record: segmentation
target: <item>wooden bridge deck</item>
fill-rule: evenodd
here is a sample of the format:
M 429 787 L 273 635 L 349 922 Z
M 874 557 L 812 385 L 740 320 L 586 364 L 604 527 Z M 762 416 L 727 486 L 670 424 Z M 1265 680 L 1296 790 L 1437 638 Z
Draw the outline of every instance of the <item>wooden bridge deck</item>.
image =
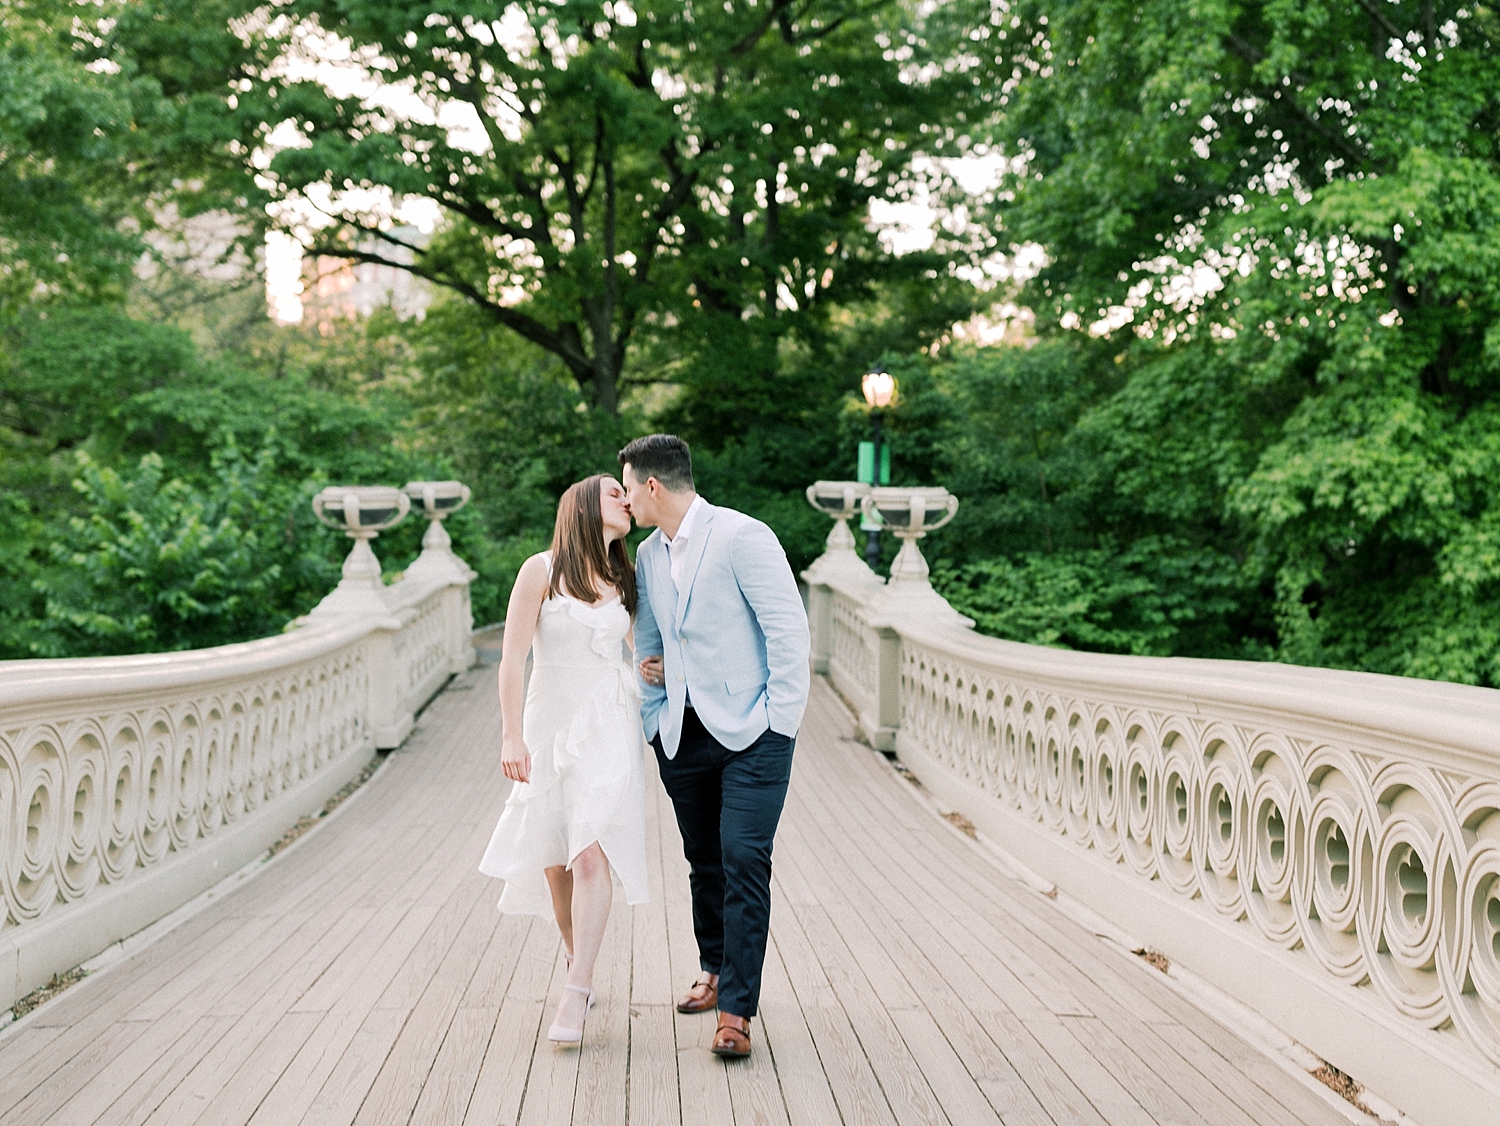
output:
M 21 1124 L 484 1124 L 863 1126 L 1176 1123 L 1209 1126 L 1340 1123 L 1345 1118 L 1296 1078 L 1179 996 L 1158 974 L 1111 951 L 1001 869 L 982 848 L 943 825 L 871 751 L 851 741 L 848 714 L 817 680 L 777 846 L 771 947 L 753 1058 L 728 1065 L 707 1052 L 713 1016 L 679 1016 L 670 1002 L 696 973 L 685 867 L 669 805 L 653 777 L 650 796 L 651 903 L 631 910 L 617 898 L 596 983 L 599 998 L 581 1050 L 555 1050 L 543 1037 L 564 977 L 553 926 L 496 912 L 497 885 L 474 870 L 509 786 L 499 771 L 493 668 L 460 676 L 431 706 L 413 737 L 345 808 L 248 882 L 131 959 L 85 981 L 0 1037 L 0 1123 Z

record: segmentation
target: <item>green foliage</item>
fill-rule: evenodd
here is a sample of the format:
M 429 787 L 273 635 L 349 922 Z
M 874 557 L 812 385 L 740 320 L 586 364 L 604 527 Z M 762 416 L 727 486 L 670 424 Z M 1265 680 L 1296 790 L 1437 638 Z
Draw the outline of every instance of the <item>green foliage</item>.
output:
M 969 305 L 969 288 L 950 280 L 946 254 L 889 255 L 867 223 L 868 199 L 900 197 L 913 153 L 958 151 L 968 138 L 932 123 L 963 119 L 974 84 L 940 64 L 957 31 L 939 43 L 906 5 L 833 0 L 687 5 L 678 0 L 511 4 L 500 21 L 493 5 L 293 0 L 259 31 L 252 47 L 263 59 L 306 48 L 307 33 L 344 37 L 358 58 L 380 57 L 380 81 L 404 87 L 427 106 L 459 109 L 483 136 L 464 136 L 355 97 L 339 97 L 295 67 L 270 68 L 234 97 L 242 133 L 290 120 L 306 143 L 277 153 L 269 171 L 272 198 L 328 188 L 341 222 L 318 236 L 319 251 L 369 261 L 409 261 L 411 270 L 468 298 L 495 323 L 548 353 L 565 367 L 591 404 L 613 415 L 627 386 L 667 379 L 690 386 L 697 429 L 736 432 L 748 416 L 779 414 L 778 355 L 784 338 L 819 339 L 842 307 L 896 288 L 912 306 Z M 353 185 L 423 196 L 441 203 L 448 221 L 427 246 L 403 242 L 375 216 L 341 204 L 336 194 Z
M 44 2 L 8 5 L 0 14 L 0 201 L 0 321 L 42 293 L 97 294 L 118 291 L 132 252 L 139 253 L 141 242 L 120 224 L 137 210 L 122 175 L 133 123 L 132 89 L 108 76 L 91 73 L 71 49 L 68 33 L 56 30 L 65 5 Z
M 1142 537 L 1123 550 L 1107 548 L 981 560 L 955 567 L 942 560 L 934 570 L 933 585 L 961 612 L 973 618 L 979 631 L 1029 643 L 1106 652 L 1164 656 L 1190 652 L 1222 652 L 1236 641 L 1221 629 L 1225 615 L 1236 609 L 1237 568 L 1233 560 L 1209 551 L 1194 551 L 1168 538 Z M 1235 655 L 1260 657 L 1265 654 L 1248 650 Z
M 61 0 L 9 0 L 0 15 L 0 324 L 39 301 L 122 300 L 132 265 L 148 247 L 143 236 L 170 207 L 188 216 L 216 201 L 243 204 L 253 176 L 232 153 L 247 151 L 233 134 L 224 92 L 249 58 L 226 24 L 240 8 L 196 0 L 147 4 L 110 0 L 83 6 Z M 175 14 L 180 22 L 171 27 L 164 18 Z
M 201 647 L 269 634 L 279 627 L 272 600 L 281 567 L 268 562 L 257 530 L 268 522 L 263 507 L 269 457 L 249 466 L 232 449 L 216 457 L 210 489 L 199 490 L 179 479 L 166 479 L 161 457 L 147 454 L 133 475 L 101 467 L 80 453 L 77 486 L 88 515 L 69 518 L 51 548 L 55 564 L 36 583 L 46 601 L 45 615 L 29 646 L 38 655 L 133 653 Z
M 996 9 L 975 64 L 997 77 L 995 142 L 1016 161 L 993 201 L 991 220 L 1011 244 L 1040 243 L 1048 260 L 1016 297 L 1036 311 L 1039 343 L 1028 355 L 983 363 L 1025 374 L 1014 381 L 965 370 L 962 358 L 941 375 L 964 408 L 941 469 L 967 502 L 948 539 L 971 532 L 1008 561 L 954 572 L 953 590 L 999 633 L 1098 647 L 1236 656 L 1244 654 L 1500 685 L 1500 639 L 1492 626 L 1500 600 L 1495 434 L 1500 371 L 1500 176 L 1495 143 L 1500 116 L 1500 24 L 1491 8 L 1450 3 L 1119 4 L 1109 0 L 1022 0 Z M 1167 638 L 1154 601 L 1164 589 L 1191 589 L 1197 627 Z M 1202 581 L 1163 583 L 1168 562 Z M 1147 587 L 1122 596 L 1138 573 Z
M 285 369 L 279 377 L 204 358 L 182 332 L 167 326 L 142 324 L 111 310 L 55 308 L 12 325 L 9 377 L 0 381 L 0 437 L 14 454 L 0 462 L 7 503 L 0 510 L 0 543 L 11 546 L 0 571 L 6 594 L 0 614 L 0 649 L 6 656 L 77 655 L 198 647 L 271 634 L 310 609 L 336 582 L 349 541 L 314 520 L 309 500 L 323 484 L 392 482 L 453 476 L 446 456 L 421 452 L 408 429 L 412 408 L 399 387 L 358 387 L 352 376 L 337 389 L 317 386 L 308 370 Z M 507 566 L 480 514 L 463 511 L 447 522 L 459 553 L 495 567 Z M 412 518 L 378 540 L 375 547 L 393 576 L 415 557 L 426 521 Z M 475 614 L 495 616 L 504 577 L 490 572 L 475 588 Z M 360 347 L 341 343 L 329 352 L 359 354 Z
M 495 8 L 291 0 L 278 20 L 237 22 L 249 5 L 139 0 L 90 8 L 33 0 L 0 11 L 0 648 L 7 655 L 180 646 L 273 630 L 328 590 L 345 543 L 313 523 L 306 500 L 321 483 L 459 475 L 476 499 L 449 523 L 458 550 L 480 569 L 475 616 L 498 619 L 515 566 L 549 537 L 555 498 L 572 479 L 615 468 L 614 450 L 644 429 L 675 430 L 693 442 L 701 491 L 771 522 L 799 570 L 819 552 L 828 524 L 801 499 L 811 479 L 848 477 L 871 426 L 856 384 L 877 356 L 901 379 L 901 399 L 883 418 L 897 483 L 945 483 L 964 500 L 956 521 L 924 543 L 939 588 L 986 631 L 1031 642 L 1120 652 L 1285 659 L 1500 686 L 1500 19 L 1491 6 L 1442 2 L 977 0 L 918 6 L 849 0 L 539 4 Z M 228 205 L 255 235 L 267 201 L 326 187 L 340 216 L 319 249 L 370 260 L 410 252 L 412 269 L 452 292 L 417 323 L 383 314 L 321 334 L 260 324 L 255 301 L 196 307 L 127 279 L 160 209 Z M 941 235 L 931 251 L 894 258 L 866 223 L 870 197 L 896 201 L 912 190 L 916 154 L 954 155 L 987 145 L 1007 158 L 1008 175 L 970 210 L 985 230 Z M 314 29 L 344 38 L 430 107 L 469 106 L 485 143 L 329 91 L 272 60 Z M 982 252 L 1043 249 L 1042 269 L 998 294 L 1034 312 L 1034 329 L 1015 347 L 950 347 L 945 334 L 977 301 L 955 268 Z M 446 217 L 426 246 L 396 246 L 380 215 L 340 209 L 338 193 L 352 186 L 434 198 Z M 304 138 L 254 183 L 255 149 L 285 120 Z M 392 574 L 415 554 L 419 520 L 376 543 Z

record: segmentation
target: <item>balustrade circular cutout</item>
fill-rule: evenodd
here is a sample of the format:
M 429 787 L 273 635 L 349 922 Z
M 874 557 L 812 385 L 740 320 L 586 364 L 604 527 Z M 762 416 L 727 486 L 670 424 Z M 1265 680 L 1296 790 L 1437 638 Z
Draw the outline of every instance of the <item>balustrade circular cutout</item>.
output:
M 982 783 L 1028 820 L 1113 860 L 1124 860 L 1120 878 L 1157 881 L 1184 901 L 1208 901 L 1222 917 L 1285 949 L 1297 950 L 1340 983 L 1370 982 L 1395 1011 L 1429 1029 L 1448 1022 L 1489 1061 L 1500 1066 L 1500 783 L 1462 777 L 1451 765 L 1439 769 L 1404 750 L 1315 742 L 1302 731 L 1212 715 L 1200 702 L 1186 716 L 1124 704 L 1120 699 L 1074 699 L 1040 675 L 1030 680 L 1007 669 L 1004 691 L 989 697 L 972 689 L 997 670 L 945 654 L 937 659 L 903 635 L 904 658 L 938 661 L 969 689 L 968 705 L 956 690 L 949 716 L 936 709 L 907 737 L 961 774 L 974 768 L 976 747 Z

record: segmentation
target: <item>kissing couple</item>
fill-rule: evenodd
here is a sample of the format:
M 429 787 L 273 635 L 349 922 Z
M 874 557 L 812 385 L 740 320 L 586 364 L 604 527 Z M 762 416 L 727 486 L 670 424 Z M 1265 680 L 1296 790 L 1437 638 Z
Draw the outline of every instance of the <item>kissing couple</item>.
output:
M 794 745 L 810 688 L 810 640 L 805 610 L 784 551 L 767 525 L 733 509 L 711 505 L 696 493 L 688 444 L 675 436 L 653 433 L 620 450 L 621 480 L 600 474 L 571 485 L 559 502 L 551 550 L 530 557 L 519 571 L 508 607 L 499 675 L 503 771 L 514 783 L 479 870 L 504 881 L 499 910 L 555 917 L 567 961 L 567 979 L 547 1038 L 557 1044 L 579 1044 L 593 999 L 592 979 L 612 903 L 612 868 L 632 905 L 647 902 L 644 743 L 649 740 L 677 819 L 690 872 L 693 919 L 702 973 L 676 1004 L 681 1013 L 719 1011 L 711 1052 L 730 1058 L 749 1056 L 768 935 L 772 846 L 790 778 Z M 624 543 L 632 521 L 651 528 L 632 565 Z M 527 653 L 533 658 L 529 687 L 523 687 Z

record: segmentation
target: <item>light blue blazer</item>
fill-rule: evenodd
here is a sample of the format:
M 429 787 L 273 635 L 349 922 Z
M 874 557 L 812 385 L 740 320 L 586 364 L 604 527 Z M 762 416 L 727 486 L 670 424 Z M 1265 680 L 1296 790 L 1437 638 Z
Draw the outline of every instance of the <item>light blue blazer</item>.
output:
M 660 733 L 665 756 L 674 758 L 679 745 L 686 696 L 708 732 L 730 751 L 744 750 L 768 729 L 793 737 L 799 730 L 810 690 L 810 637 L 805 609 L 785 554 L 774 533 L 764 523 L 737 511 L 704 503 L 686 546 L 680 592 L 673 586 L 667 544 L 659 528 L 640 545 L 636 561 L 638 600 L 634 637 L 637 658 L 664 655 L 665 685 L 642 684 L 642 716 L 647 739 Z

